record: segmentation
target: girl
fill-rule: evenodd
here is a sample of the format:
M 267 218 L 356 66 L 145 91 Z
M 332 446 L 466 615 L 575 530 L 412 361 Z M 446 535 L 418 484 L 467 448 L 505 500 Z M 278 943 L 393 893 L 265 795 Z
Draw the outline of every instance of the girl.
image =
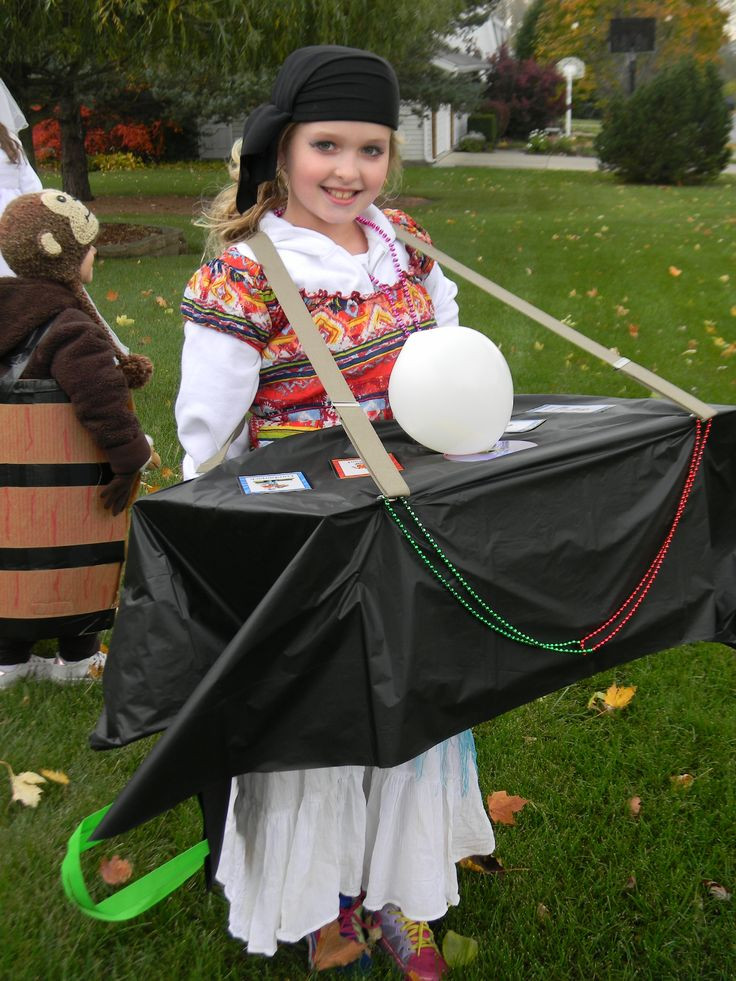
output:
M 28 125 L 20 109 L 3 82 L 0 79 L 0 216 L 8 203 L 20 195 L 41 190 L 42 184 L 26 157 L 17 135 L 18 131 Z M 0 254 L 0 276 L 12 276 L 13 272 Z
M 334 46 L 300 48 L 287 58 L 274 85 L 271 103 L 258 107 L 246 121 L 236 182 L 215 200 L 208 219 L 222 254 L 201 268 L 188 284 L 182 307 L 186 319 L 181 386 L 175 408 L 187 479 L 222 446 L 250 407 L 249 425 L 227 450 L 229 457 L 284 435 L 335 425 L 339 420 L 247 244 L 249 235 L 259 228 L 271 238 L 358 400 L 372 419 L 391 418 L 386 391 L 392 366 L 409 332 L 457 322 L 456 289 L 435 263 L 404 247 L 396 238 L 396 224 L 425 235 L 403 212 L 380 210 L 372 203 L 399 164 L 396 148 L 399 106 L 398 84 L 391 65 L 367 51 Z M 246 942 L 250 953 L 274 954 L 278 940 L 292 942 L 307 936 L 312 969 L 355 962 L 370 967 L 368 941 L 373 926 L 382 928 L 381 943 L 408 978 L 435 979 L 447 971 L 427 924 L 459 901 L 455 863 L 469 854 L 489 854 L 495 843 L 477 783 L 472 734 L 466 731 L 401 766 L 385 769 L 345 766 L 294 772 L 244 774 L 234 779 L 218 875 L 230 904 L 229 931 Z

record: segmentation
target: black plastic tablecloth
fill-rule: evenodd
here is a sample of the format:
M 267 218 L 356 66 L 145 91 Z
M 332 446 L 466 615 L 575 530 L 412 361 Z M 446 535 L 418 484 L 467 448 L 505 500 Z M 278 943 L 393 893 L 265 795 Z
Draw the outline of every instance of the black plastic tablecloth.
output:
M 378 424 L 378 434 L 403 467 L 412 509 L 458 573 L 447 584 L 464 597 L 461 580 L 505 623 L 545 644 L 584 637 L 608 619 L 631 596 L 675 527 L 657 576 L 607 645 L 587 655 L 559 652 L 519 642 L 487 627 L 464 608 L 404 538 L 369 477 L 338 480 L 330 460 L 356 456 L 341 428 L 279 441 L 225 464 L 205 476 L 143 498 L 134 506 L 124 590 L 104 678 L 105 709 L 90 743 L 103 750 L 167 729 L 99 828 L 99 837 L 118 833 L 237 773 L 346 764 L 397 765 L 463 729 L 604 669 L 653 652 L 704 639 L 736 644 L 736 408 L 724 407 L 714 419 L 697 477 L 679 523 L 674 520 L 691 465 L 697 422 L 688 414 L 664 401 L 528 395 L 515 399 L 514 419 L 544 418 L 534 431 L 506 437 L 536 444 L 500 458 L 472 463 L 452 462 L 415 444 L 393 423 Z M 312 489 L 282 493 L 244 494 L 238 476 L 302 471 Z M 603 412 L 550 414 L 534 411 L 545 403 L 588 405 L 606 402 Z

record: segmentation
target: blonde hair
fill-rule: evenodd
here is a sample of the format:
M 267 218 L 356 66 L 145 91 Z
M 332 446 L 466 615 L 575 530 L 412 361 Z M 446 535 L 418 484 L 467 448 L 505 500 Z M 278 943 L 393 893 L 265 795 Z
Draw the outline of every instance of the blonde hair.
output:
M 195 220 L 195 225 L 209 229 L 204 251 L 205 257 L 214 257 L 231 244 L 246 239 L 257 231 L 262 217 L 270 211 L 285 208 L 288 200 L 288 185 L 283 170 L 279 168 L 273 181 L 267 181 L 259 184 L 256 204 L 242 214 L 238 210 L 236 205 L 242 138 L 233 145 L 227 167 L 231 182 L 214 199 L 209 206 L 204 208 L 201 217 Z M 396 132 L 392 131 L 389 147 L 389 167 L 383 190 L 383 196 L 397 193 L 400 182 L 402 168 L 400 152 L 400 138 Z M 285 128 L 279 140 L 278 157 L 284 153 L 298 123 L 290 123 Z

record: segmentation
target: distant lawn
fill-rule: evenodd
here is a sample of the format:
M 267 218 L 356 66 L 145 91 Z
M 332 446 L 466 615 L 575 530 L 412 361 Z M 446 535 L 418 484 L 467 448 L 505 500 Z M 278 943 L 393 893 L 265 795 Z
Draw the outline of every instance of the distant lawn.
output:
M 461 873 L 462 904 L 441 925 L 480 941 L 478 963 L 454 976 L 472 981 L 568 981 L 572 979 L 724 979 L 736 976 L 735 900 L 717 900 L 706 883 L 736 888 L 736 659 L 730 648 L 702 644 L 645 658 L 522 707 L 476 729 L 482 792 L 504 789 L 531 800 L 512 827 L 497 827 L 498 856 L 509 871 L 501 878 Z M 427 200 L 408 209 L 429 229 L 439 247 L 520 295 L 698 395 L 713 402 L 734 403 L 736 332 L 736 180 L 727 177 L 706 188 L 620 187 L 605 175 L 407 168 L 402 194 Z M 5 941 L 0 946 L 0 977 L 125 981 L 131 978 L 294 979 L 306 977 L 304 948 L 283 948 L 272 961 L 242 958 L 238 944 L 226 936 L 226 906 L 218 894 L 205 895 L 198 877 L 140 919 L 112 927 L 88 920 L 66 904 L 57 879 L 66 839 L 81 818 L 114 798 L 150 747 L 148 741 L 114 753 L 91 754 L 85 743 L 102 705 L 99 686 L 64 689 L 28 682 L 0 694 L 0 756 L 18 770 L 65 769 L 72 781 L 68 788 L 48 786 L 36 811 L 10 804 L 4 769 L 0 774 L 0 892 Z M 181 327 L 177 306 L 185 283 L 198 264 L 201 235 L 183 215 L 160 219 L 187 230 L 192 254 L 164 259 L 106 260 L 98 268 L 91 293 L 112 325 L 120 314 L 136 320 L 119 334 L 157 364 L 153 384 L 135 397 L 139 412 L 172 474 L 155 482 L 175 481 L 179 460 L 172 410 L 178 384 Z M 485 331 L 504 347 L 518 391 L 647 396 L 646 392 L 474 289 L 460 284 L 461 322 Z M 198 809 L 193 803 L 89 854 L 86 869 L 97 898 L 110 891 L 97 879 L 97 862 L 116 853 L 132 859 L 138 875 L 200 837 Z M 215 168 L 184 165 L 123 174 L 93 175 L 95 194 L 209 194 L 218 182 Z M 598 716 L 586 708 L 590 695 L 614 682 L 639 686 L 632 702 L 621 714 Z M 377 958 L 377 981 L 397 976 Z M 693 775 L 690 789 L 679 789 L 672 776 Z M 628 801 L 637 795 L 642 801 L 639 817 L 631 816 Z

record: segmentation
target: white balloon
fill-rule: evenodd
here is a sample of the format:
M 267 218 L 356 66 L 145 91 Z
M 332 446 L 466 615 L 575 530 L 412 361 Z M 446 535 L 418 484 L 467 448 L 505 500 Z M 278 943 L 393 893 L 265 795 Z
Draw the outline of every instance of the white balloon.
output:
M 389 401 L 396 421 L 415 440 L 428 448 L 451 455 L 462 455 L 489 451 L 507 428 L 513 406 L 513 384 L 508 364 L 496 345 L 479 331 L 460 326 L 447 326 L 414 333 L 409 336 L 394 365 L 388 387 Z

